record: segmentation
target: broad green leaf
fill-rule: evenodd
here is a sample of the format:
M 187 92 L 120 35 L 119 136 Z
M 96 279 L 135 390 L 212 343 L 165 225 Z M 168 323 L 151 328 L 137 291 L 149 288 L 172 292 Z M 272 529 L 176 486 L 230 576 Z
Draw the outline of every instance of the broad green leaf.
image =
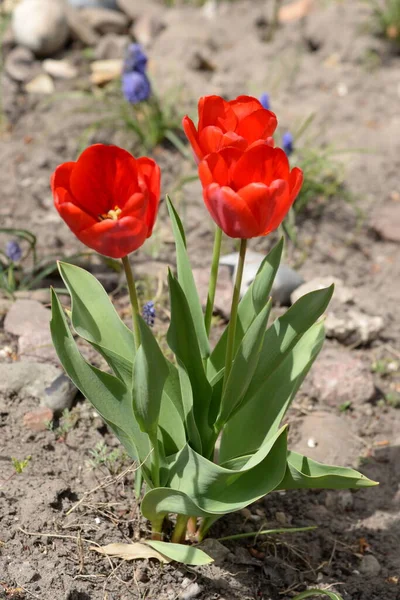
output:
M 230 459 L 238 456 L 250 454 L 257 450 L 266 438 L 276 432 L 289 406 L 322 346 L 324 339 L 324 329 L 322 323 L 316 323 L 300 339 L 292 350 L 288 353 L 281 364 L 266 381 L 262 382 L 247 404 L 243 404 L 235 415 L 227 424 L 223 432 L 220 451 L 220 461 L 224 463 Z
M 181 544 L 170 543 L 152 540 L 145 541 L 145 543 L 152 548 L 170 560 L 184 564 L 195 566 L 199 566 L 209 564 L 213 562 L 213 559 L 200 549 L 193 546 L 189 546 Z
M 204 323 L 204 317 L 202 307 L 200 302 L 186 248 L 186 242 L 183 227 L 179 217 L 169 197 L 167 195 L 167 205 L 172 225 L 176 248 L 176 255 L 178 280 L 186 297 L 192 317 L 198 343 L 202 358 L 207 358 L 210 354 L 210 347 Z
M 138 317 L 141 339 L 141 345 L 137 351 L 134 366 L 133 389 L 133 407 L 137 421 L 142 431 L 146 433 L 155 433 L 157 430 L 164 385 L 170 373 L 167 362 L 151 330 L 141 317 Z
M 169 286 L 171 302 L 171 320 L 167 335 L 168 344 L 176 356 L 179 364 L 184 367 L 190 380 L 193 397 L 193 416 L 202 440 L 206 443 L 210 440 L 212 433 L 208 420 L 208 414 L 211 396 L 211 387 L 206 377 L 191 312 L 185 295 L 178 281 L 169 272 Z M 182 398 L 186 418 L 190 410 L 187 398 Z M 192 435 L 193 431 L 187 432 Z
M 295 596 L 292 600 L 303 600 L 307 598 L 314 597 L 326 596 L 332 600 L 343 600 L 343 598 L 340 594 L 326 590 L 316 589 L 312 589 L 301 593 L 301 594 Z
M 177 455 L 175 461 L 170 461 L 169 466 L 170 477 L 165 488 L 157 488 L 148 492 L 143 500 L 142 511 L 145 517 L 153 520 L 160 514 L 164 515 L 169 512 L 198 516 L 206 516 L 221 515 L 241 509 L 267 494 L 278 486 L 286 470 L 286 428 L 282 428 L 276 435 L 267 440 L 263 447 L 238 469 L 226 469 L 206 459 L 187 446 Z
M 135 349 L 132 331 L 123 323 L 103 287 L 95 277 L 85 270 L 72 264 L 59 262 L 59 270 L 62 278 L 71 296 L 71 319 L 73 327 L 78 334 L 92 344 L 104 357 L 116 375 L 122 379 L 125 383 L 129 384 L 132 378 L 132 366 L 135 355 Z
M 216 426 L 220 429 L 233 415 L 237 411 L 244 396 L 250 384 L 256 368 L 264 338 L 267 324 L 271 308 L 271 302 L 270 300 L 256 317 L 245 334 L 240 344 L 234 359 L 225 390 L 222 397 L 220 409 L 216 422 Z
M 161 402 L 161 406 L 158 424 L 165 456 L 173 455 L 183 448 L 187 441 L 185 429 L 185 416 L 182 401 L 182 397 L 178 369 L 170 362 L 166 360 L 169 370 L 169 374 L 165 382 Z
M 362 474 L 350 468 L 340 467 L 322 464 L 295 452 L 288 452 L 286 474 L 277 489 L 301 489 L 305 488 L 318 489 L 344 489 L 376 486 L 377 482 L 371 480 Z
M 184 419 L 185 427 L 190 444 L 197 452 L 202 453 L 202 444 L 200 434 L 195 421 L 194 410 L 193 393 L 190 380 L 187 372 L 183 365 L 178 365 L 178 371 L 184 411 Z
M 275 276 L 279 267 L 283 248 L 283 238 L 282 238 L 268 254 L 263 261 L 254 280 L 240 302 L 238 308 L 237 323 L 235 337 L 235 350 L 237 349 L 244 335 L 257 315 L 265 306 L 269 298 Z M 207 366 L 207 375 L 210 380 L 223 368 L 225 359 L 227 338 L 227 328 L 221 337 L 212 353 Z
M 135 455 L 142 463 L 148 458 L 151 448 L 147 434 L 142 433 L 135 418 L 133 410 L 131 392 L 121 380 L 114 376 L 99 370 L 87 363 L 80 353 L 67 324 L 61 305 L 56 295 L 52 289 L 52 317 L 50 326 L 53 342 L 60 361 L 70 378 L 81 392 L 93 405 L 106 422 L 110 425 L 129 453 L 132 455 L 132 446 L 136 449 Z

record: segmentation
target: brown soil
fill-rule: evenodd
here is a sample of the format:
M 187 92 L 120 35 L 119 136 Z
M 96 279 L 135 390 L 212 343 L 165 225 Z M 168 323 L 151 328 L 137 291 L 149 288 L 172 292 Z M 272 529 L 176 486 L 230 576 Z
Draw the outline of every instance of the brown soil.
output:
M 141 519 L 132 489 L 133 471 L 119 477 L 101 466 L 89 466 L 90 452 L 100 441 L 117 448 L 117 442 L 80 397 L 74 410 L 80 418 L 65 438 L 58 439 L 53 431 L 33 432 L 23 426 L 23 414 L 38 407 L 35 400 L 0 395 L 0 473 L 3 480 L 13 473 L 10 457 L 33 457 L 23 474 L 12 478 L 0 486 L 0 598 L 88 600 L 169 599 L 184 597 L 185 584 L 196 582 L 201 589 L 196 597 L 203 600 L 276 600 L 290 597 L 309 586 L 331 585 L 347 600 L 400 600 L 400 411 L 384 402 L 385 393 L 399 391 L 399 368 L 388 375 L 375 374 L 376 396 L 371 402 L 352 405 L 349 411 L 320 405 L 306 385 L 290 415 L 292 438 L 296 442 L 301 423 L 313 417 L 314 409 L 329 411 L 347 424 L 360 444 L 360 459 L 350 453 L 351 439 L 337 439 L 346 461 L 380 483 L 380 487 L 354 492 L 295 492 L 271 495 L 241 513 L 221 519 L 211 532 L 214 538 L 272 527 L 317 525 L 319 529 L 305 534 L 263 537 L 253 541 L 224 542 L 231 552 L 225 563 L 195 569 L 146 561 L 134 564 L 108 560 L 89 549 L 92 545 L 137 539 L 148 534 L 148 525 Z M 178 114 L 194 107 L 198 96 L 213 92 L 231 96 L 269 91 L 282 128 L 294 128 L 311 113 L 316 113 L 308 134 L 314 145 L 330 144 L 339 149 L 352 150 L 339 156 L 346 170 L 346 187 L 354 199 L 351 204 L 336 196 L 322 212 L 311 210 L 298 221 L 298 248 L 289 247 L 287 260 L 298 267 L 306 281 L 318 275 L 341 277 L 348 286 L 356 288 L 358 306 L 373 315 L 383 315 L 386 325 L 378 341 L 350 351 L 369 365 L 379 359 L 400 360 L 400 322 L 398 318 L 400 261 L 399 244 L 376 234 L 372 226 L 382 207 L 398 215 L 400 194 L 398 173 L 400 151 L 399 88 L 400 59 L 367 29 L 371 21 L 369 7 L 361 0 L 321 2 L 304 22 L 293 22 L 279 29 L 272 43 L 263 42 L 260 21 L 266 3 L 240 0 L 222 6 L 222 15 L 208 22 L 197 7 L 170 8 L 166 16 L 167 27 L 150 48 L 152 75 L 160 97 L 168 97 L 179 88 Z M 54 212 L 48 185 L 49 175 L 58 163 L 74 159 L 82 146 L 98 141 L 118 144 L 134 150 L 131 134 L 112 126 L 89 127 L 98 121 L 102 97 L 71 92 L 88 89 L 86 61 L 81 57 L 80 81 L 58 84 L 57 94 L 45 101 L 25 96 L 19 88 L 4 80 L 4 108 L 13 125 L 0 139 L 1 226 L 31 229 L 38 237 L 40 255 L 61 257 L 83 249 Z M 198 183 L 190 183 L 173 196 L 184 218 L 193 265 L 208 265 L 212 243 L 212 227 L 204 212 Z M 156 234 L 135 260 L 150 274 L 150 289 L 157 289 L 156 275 L 174 260 L 171 234 L 163 205 Z M 165 146 L 154 153 L 164 171 L 164 192 L 171 191 L 177 179 L 193 172 L 193 164 Z M 192 70 L 189 58 L 196 52 L 211 54 L 215 71 Z M 380 572 L 363 572 L 368 553 L 378 559 Z M 16 347 L 16 339 L 0 330 L 0 344 Z M 252 247 L 265 252 L 274 241 L 272 237 L 254 243 Z M 123 460 L 117 466 L 119 475 L 130 465 Z M 71 47 L 65 54 L 76 58 L 80 51 Z M 84 497 L 83 503 L 68 515 L 68 511 Z M 234 247 L 226 241 L 226 251 Z

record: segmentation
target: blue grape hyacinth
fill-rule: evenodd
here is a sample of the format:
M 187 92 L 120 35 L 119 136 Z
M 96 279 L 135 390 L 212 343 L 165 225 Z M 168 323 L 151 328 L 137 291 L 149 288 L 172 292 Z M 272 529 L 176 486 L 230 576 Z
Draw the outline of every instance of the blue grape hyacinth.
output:
M 155 326 L 154 325 L 155 320 L 156 316 L 156 313 L 153 301 L 148 301 L 143 307 L 142 311 L 142 315 L 145 322 L 151 327 Z
M 293 153 L 294 147 L 294 139 L 292 134 L 288 131 L 283 134 L 282 139 L 282 146 L 287 156 L 289 156 Z
M 260 97 L 260 102 L 262 105 L 264 109 L 270 110 L 271 106 L 270 101 L 270 97 L 268 93 L 264 92 Z
M 124 63 L 122 77 L 122 89 L 125 99 L 132 104 L 136 104 L 148 100 L 151 94 L 151 88 L 149 80 L 146 74 L 147 58 L 146 54 L 144 53 L 140 44 L 130 44 L 127 50 L 126 57 Z
M 20 260 L 22 256 L 22 252 L 21 248 L 19 244 L 16 240 L 12 240 L 7 243 L 6 248 L 6 254 L 9 259 L 14 262 L 18 262 Z

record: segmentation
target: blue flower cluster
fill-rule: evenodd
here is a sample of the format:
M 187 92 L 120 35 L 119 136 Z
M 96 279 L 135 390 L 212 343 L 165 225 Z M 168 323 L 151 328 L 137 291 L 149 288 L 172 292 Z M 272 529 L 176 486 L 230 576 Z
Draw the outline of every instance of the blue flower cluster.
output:
M 294 139 L 292 134 L 287 130 L 282 136 L 282 147 L 285 152 L 288 157 L 293 153 L 294 149 Z M 268 93 L 265 92 L 261 94 L 259 99 L 264 109 L 270 110 L 271 106 L 270 97 Z
M 151 94 L 151 88 L 150 83 L 146 74 L 146 68 L 148 59 L 140 44 L 133 43 L 128 46 L 123 68 L 122 79 L 122 89 L 125 99 L 132 104 L 136 104 L 140 102 L 148 100 Z
M 155 326 L 154 325 L 155 320 L 156 316 L 156 313 L 153 301 L 148 301 L 143 307 L 142 311 L 142 315 L 145 322 L 151 327 Z
M 22 251 L 20 246 L 18 242 L 14 240 L 12 240 L 7 243 L 6 248 L 6 254 L 9 259 L 14 262 L 18 262 L 21 259 L 22 255 Z

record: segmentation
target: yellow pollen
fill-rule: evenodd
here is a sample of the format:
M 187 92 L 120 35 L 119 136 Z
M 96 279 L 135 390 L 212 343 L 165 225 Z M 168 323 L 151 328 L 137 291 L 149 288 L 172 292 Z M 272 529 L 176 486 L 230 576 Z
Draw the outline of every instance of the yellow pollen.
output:
M 121 215 L 122 210 L 117 206 L 115 206 L 114 209 L 109 210 L 108 213 L 106 213 L 99 215 L 99 219 L 101 220 L 110 219 L 115 221 L 118 220 L 120 213 Z

